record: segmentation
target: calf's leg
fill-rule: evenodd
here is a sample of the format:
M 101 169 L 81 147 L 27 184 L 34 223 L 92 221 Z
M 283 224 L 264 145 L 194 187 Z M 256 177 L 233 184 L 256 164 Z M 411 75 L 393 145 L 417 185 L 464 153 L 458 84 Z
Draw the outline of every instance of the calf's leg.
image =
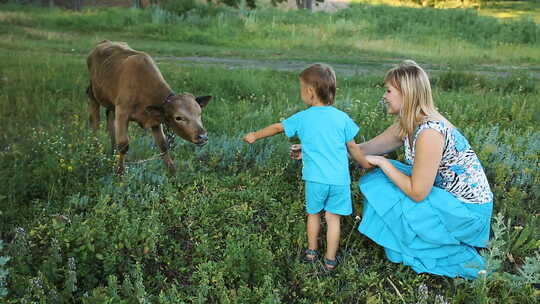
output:
M 120 109 L 117 109 L 115 112 L 114 126 L 116 145 L 116 149 L 119 156 L 117 166 L 117 173 L 120 175 L 124 173 L 124 164 L 125 156 L 129 149 L 128 125 L 129 119 L 129 115 Z
M 95 134 L 99 127 L 100 114 L 99 109 L 99 104 L 95 99 L 91 98 L 89 100 L 88 112 L 89 110 L 89 117 L 90 125 Z
M 115 111 L 109 110 L 107 109 L 106 113 L 107 117 L 107 128 L 111 142 L 111 153 L 115 154 L 114 153 L 116 145 L 115 132 Z
M 156 144 L 159 148 L 162 153 L 162 157 L 171 174 L 176 174 L 176 169 L 172 160 L 168 152 L 168 145 L 163 129 L 162 125 L 160 123 L 160 125 L 153 127 L 152 128 L 152 134 L 154 138 Z

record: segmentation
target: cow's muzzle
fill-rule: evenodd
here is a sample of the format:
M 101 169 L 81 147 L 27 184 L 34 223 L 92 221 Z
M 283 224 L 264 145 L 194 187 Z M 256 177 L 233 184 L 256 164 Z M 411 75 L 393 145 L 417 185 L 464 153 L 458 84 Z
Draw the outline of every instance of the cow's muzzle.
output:
M 200 147 L 206 145 L 208 142 L 208 137 L 206 133 L 204 134 L 198 135 L 196 145 Z

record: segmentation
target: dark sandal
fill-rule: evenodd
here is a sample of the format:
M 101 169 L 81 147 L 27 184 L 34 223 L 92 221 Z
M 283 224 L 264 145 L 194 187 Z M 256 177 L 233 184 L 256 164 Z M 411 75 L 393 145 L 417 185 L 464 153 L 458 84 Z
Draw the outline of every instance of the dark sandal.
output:
M 305 252 L 305 253 L 302 259 L 303 262 L 310 263 L 316 262 L 318 259 L 318 252 L 315 250 L 310 249 L 306 249 Z M 308 257 L 308 255 L 314 256 L 312 258 Z
M 325 265 L 325 269 L 330 272 L 334 271 L 340 263 L 340 259 L 337 255 L 335 260 L 331 260 L 326 258 L 324 260 Z M 332 267 L 329 267 L 330 266 Z

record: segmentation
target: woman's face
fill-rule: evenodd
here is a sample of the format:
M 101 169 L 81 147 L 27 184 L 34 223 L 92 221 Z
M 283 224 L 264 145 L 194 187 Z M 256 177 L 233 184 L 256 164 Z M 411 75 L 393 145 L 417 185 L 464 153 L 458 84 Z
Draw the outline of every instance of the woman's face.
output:
M 386 101 L 387 110 L 388 114 L 397 115 L 399 115 L 401 109 L 403 104 L 403 98 L 401 92 L 397 91 L 399 90 L 390 84 L 387 83 L 385 84 L 386 90 L 383 96 L 383 97 Z

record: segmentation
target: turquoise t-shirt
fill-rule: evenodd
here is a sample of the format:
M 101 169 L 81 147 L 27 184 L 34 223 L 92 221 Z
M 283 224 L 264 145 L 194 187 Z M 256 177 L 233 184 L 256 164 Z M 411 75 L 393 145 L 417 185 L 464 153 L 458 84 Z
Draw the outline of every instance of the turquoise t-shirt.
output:
M 346 143 L 354 138 L 358 132 L 359 128 L 348 115 L 332 106 L 316 106 L 297 113 L 286 119 L 282 122 L 286 136 L 290 138 L 295 136 L 300 139 L 302 146 L 303 172 L 303 180 L 333 185 L 350 185 L 350 180 L 348 158 L 348 152 Z

